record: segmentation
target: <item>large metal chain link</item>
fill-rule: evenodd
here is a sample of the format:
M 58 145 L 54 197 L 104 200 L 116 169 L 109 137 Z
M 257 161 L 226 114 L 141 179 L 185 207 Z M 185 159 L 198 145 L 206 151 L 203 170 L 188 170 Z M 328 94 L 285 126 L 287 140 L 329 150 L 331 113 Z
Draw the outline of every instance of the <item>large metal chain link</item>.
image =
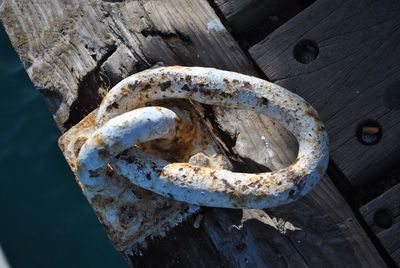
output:
M 134 184 L 163 196 L 190 203 L 206 206 L 234 208 L 264 208 L 277 206 L 295 200 L 309 192 L 326 170 L 329 158 L 327 133 L 316 111 L 303 99 L 290 91 L 264 80 L 236 73 L 209 68 L 175 66 L 147 70 L 124 79 L 111 90 L 104 99 L 99 109 L 96 120 L 96 130 L 87 140 L 80 150 L 78 158 L 78 173 L 81 183 L 90 188 L 99 183 L 105 184 L 106 177 L 98 177 L 110 164 L 114 170 Z M 171 110 L 161 107 L 147 106 L 156 100 L 187 99 L 205 104 L 240 109 L 248 109 L 265 115 L 280 123 L 297 138 L 299 149 L 297 159 L 288 167 L 271 172 L 254 174 L 233 172 L 225 169 L 216 169 L 185 163 L 172 163 L 140 150 L 140 144 L 156 140 L 173 142 L 179 131 L 180 117 Z M 129 148 L 136 153 L 128 160 L 116 157 Z

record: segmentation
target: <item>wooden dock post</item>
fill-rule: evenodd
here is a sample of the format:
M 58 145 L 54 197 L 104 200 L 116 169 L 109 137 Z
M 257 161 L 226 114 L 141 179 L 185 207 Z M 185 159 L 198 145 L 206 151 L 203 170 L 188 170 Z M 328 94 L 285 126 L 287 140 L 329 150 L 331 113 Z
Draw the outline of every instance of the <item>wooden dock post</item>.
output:
M 260 77 L 251 59 L 242 51 L 206 0 L 84 1 L 68 1 L 0 0 L 0 15 L 2 22 L 30 77 L 45 99 L 61 131 L 65 131 L 77 123 L 92 110 L 96 108 L 107 90 L 122 78 L 161 62 L 167 65 L 206 66 L 235 71 Z M 385 267 L 383 260 L 359 223 L 352 210 L 327 175 L 310 194 L 298 202 L 270 210 L 236 210 L 205 208 L 202 213 L 203 221 L 198 228 L 193 228 L 193 222 L 187 222 L 170 231 L 166 237 L 153 240 L 140 254 L 126 257 L 133 265 L 141 267 L 242 267 L 246 266 L 263 267 Z M 243 163 L 243 171 L 259 171 L 267 168 L 276 169 L 289 164 L 296 155 L 297 145 L 288 133 L 269 119 L 250 112 L 226 111 L 215 108 L 207 119 L 218 128 L 219 138 L 227 144 L 233 157 L 239 157 Z M 254 47 L 250 53 L 265 73 L 268 68 L 273 73 L 274 69 L 258 59 Z M 284 41 L 278 47 L 267 52 L 277 54 Z M 317 82 L 310 79 L 308 84 L 312 87 Z

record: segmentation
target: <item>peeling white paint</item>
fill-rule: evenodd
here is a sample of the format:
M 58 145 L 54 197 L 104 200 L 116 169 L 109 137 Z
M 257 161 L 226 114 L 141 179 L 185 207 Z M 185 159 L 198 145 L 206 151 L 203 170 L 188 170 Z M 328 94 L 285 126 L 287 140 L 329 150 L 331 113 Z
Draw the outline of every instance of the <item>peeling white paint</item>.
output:
M 92 188 L 97 183 L 106 183 L 95 176 L 98 170 L 104 169 L 106 163 L 110 163 L 120 175 L 127 178 L 131 183 L 140 187 L 179 201 L 206 206 L 234 208 L 263 208 L 272 207 L 288 203 L 301 197 L 310 191 L 324 173 L 328 163 L 328 140 L 326 131 L 315 110 L 299 96 L 276 85 L 260 79 L 236 73 L 207 68 L 174 66 L 148 70 L 134 75 L 120 82 L 107 95 L 100 106 L 97 116 L 97 130 L 86 142 L 79 154 L 79 175 L 81 182 Z M 271 172 L 254 174 L 234 172 L 228 170 L 199 166 L 188 163 L 170 163 L 146 153 L 138 151 L 130 162 L 115 158 L 116 155 L 138 143 L 161 138 L 173 138 L 175 126 L 173 122 L 178 122 L 173 112 L 167 109 L 158 107 L 139 108 L 153 101 L 172 99 L 170 98 L 190 99 L 204 104 L 251 110 L 265 115 L 279 122 L 297 138 L 299 145 L 298 156 L 295 163 L 285 168 Z

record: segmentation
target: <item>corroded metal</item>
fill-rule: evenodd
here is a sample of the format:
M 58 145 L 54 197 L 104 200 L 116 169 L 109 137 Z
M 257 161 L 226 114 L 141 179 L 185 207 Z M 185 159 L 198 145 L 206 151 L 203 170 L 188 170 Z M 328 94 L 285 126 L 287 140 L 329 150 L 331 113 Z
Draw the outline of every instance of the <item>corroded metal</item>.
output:
M 300 97 L 278 86 L 260 79 L 236 73 L 207 68 L 191 67 L 165 67 L 149 70 L 136 74 L 122 81 L 111 90 L 104 99 L 97 114 L 95 132 L 83 146 L 78 157 L 78 176 L 86 188 L 95 187 L 106 184 L 106 178 L 100 176 L 108 166 L 135 185 L 166 197 L 185 202 L 205 206 L 236 208 L 263 208 L 272 207 L 293 201 L 309 192 L 325 171 L 328 163 L 328 139 L 324 126 L 315 110 Z M 263 114 L 279 122 L 297 138 L 299 145 L 298 157 L 294 163 L 285 168 L 271 172 L 255 174 L 241 173 L 184 163 L 172 163 L 136 149 L 133 158 L 117 158 L 124 151 L 154 139 L 166 139 L 173 142 L 174 138 L 181 135 L 176 129 L 179 119 L 173 112 L 162 108 L 138 108 L 151 105 L 151 102 L 168 99 L 186 99 L 206 104 L 241 109 L 249 109 Z
M 96 179 L 97 183 L 91 186 L 86 184 L 76 175 L 76 180 L 106 231 L 110 239 L 118 250 L 128 254 L 138 253 L 141 248 L 146 248 L 148 240 L 154 237 L 160 238 L 170 229 L 188 219 L 199 210 L 198 206 L 176 201 L 150 192 L 133 184 L 113 170 L 111 165 L 107 165 L 105 169 L 99 170 L 96 177 L 90 179 Z M 190 133 L 193 143 L 187 136 L 177 141 L 178 147 L 185 147 L 185 149 L 175 150 L 170 159 L 175 160 L 183 159 L 203 151 L 209 158 L 216 157 L 216 152 L 210 144 L 212 143 L 202 131 L 195 113 L 189 109 L 190 105 L 170 101 L 167 107 L 178 115 L 182 122 L 179 126 L 191 126 L 190 130 L 183 127 L 181 131 Z M 95 110 L 61 137 L 59 141 L 59 145 L 73 172 L 77 175 L 79 165 L 77 158 L 83 146 L 96 130 L 95 125 L 97 110 Z M 124 152 L 119 157 L 128 160 L 132 159 L 136 156 L 135 148 Z M 159 144 L 155 143 L 141 149 L 154 153 L 159 152 Z M 183 146 L 189 141 L 193 146 Z
M 309 191 L 324 171 L 328 160 L 327 137 L 323 126 L 315 110 L 299 97 L 275 85 L 262 80 L 234 73 L 205 68 L 168 67 L 141 72 L 122 81 L 109 92 L 100 107 L 63 135 L 58 142 L 73 172 L 77 175 L 76 179 L 116 248 L 129 254 L 146 246 L 146 241 L 154 237 L 161 237 L 167 231 L 188 218 L 199 210 L 199 206 L 174 200 L 178 199 L 200 204 L 234 207 L 275 205 L 293 200 Z M 216 105 L 251 109 L 275 118 L 299 138 L 300 146 L 298 159 L 288 168 L 268 174 L 244 174 L 230 172 L 231 166 L 225 157 L 217 153 L 221 151 L 209 134 L 191 105 L 177 98 L 188 99 L 197 106 L 196 101 Z M 154 193 L 155 189 L 165 196 Z

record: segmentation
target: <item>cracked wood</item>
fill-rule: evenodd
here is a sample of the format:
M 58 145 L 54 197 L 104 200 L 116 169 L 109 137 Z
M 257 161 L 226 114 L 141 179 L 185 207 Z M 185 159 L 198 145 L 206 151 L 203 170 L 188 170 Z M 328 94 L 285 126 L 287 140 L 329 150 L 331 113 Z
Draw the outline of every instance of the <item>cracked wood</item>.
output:
M 257 74 L 252 65 L 223 26 L 207 2 L 202 0 L 134 1 L 109 2 L 103 1 L 51 1 L 3 0 L 0 10 L 1 19 L 31 78 L 46 99 L 59 127 L 63 131 L 79 121 L 93 106 L 97 106 L 102 96 L 119 78 L 146 68 L 161 61 L 168 65 L 177 64 L 195 66 L 208 66 L 255 75 Z M 175 228 L 164 238 L 155 239 L 142 256 L 131 257 L 130 262 L 143 266 L 164 266 L 182 265 L 202 267 L 239 266 L 252 265 L 256 267 L 294 267 L 350 265 L 357 267 L 384 267 L 382 260 L 360 226 L 346 203 L 328 177 L 324 177 L 322 181 L 313 192 L 301 201 L 268 212 L 276 221 L 270 221 L 261 215 L 244 221 L 242 228 L 232 229 L 234 223 L 240 224 L 244 212 L 224 209 L 204 209 L 204 223 L 195 232 L 189 222 Z M 297 145 L 286 131 L 267 118 L 246 112 L 226 110 L 217 110 L 206 114 L 219 129 L 218 133 L 228 132 L 225 137 L 236 137 L 231 144 L 230 152 L 241 156 L 242 172 L 269 168 L 276 169 L 286 165 L 296 157 Z M 296 226 L 281 233 L 281 226 Z M 131 64 L 123 59 L 133 59 Z

